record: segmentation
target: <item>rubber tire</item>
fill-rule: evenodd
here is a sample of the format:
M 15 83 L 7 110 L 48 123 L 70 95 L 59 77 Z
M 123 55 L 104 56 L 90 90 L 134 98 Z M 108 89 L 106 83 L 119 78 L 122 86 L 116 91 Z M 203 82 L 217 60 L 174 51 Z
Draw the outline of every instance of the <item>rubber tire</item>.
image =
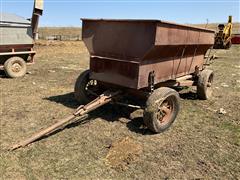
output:
M 9 58 L 6 62 L 5 60 L 4 66 L 4 70 L 7 76 L 11 78 L 17 78 L 22 77 L 26 74 L 27 70 L 26 62 L 20 57 L 13 57 Z M 21 69 L 20 72 L 16 72 L 12 71 L 12 65 L 15 63 L 17 63 L 21 65 Z
M 169 128 L 175 120 L 177 116 L 180 109 L 179 96 L 178 92 L 177 92 L 173 89 L 166 87 L 162 87 L 160 88 L 155 90 L 149 97 L 146 103 L 146 107 L 144 111 L 143 117 L 145 125 L 153 132 L 155 133 L 159 133 L 163 132 Z M 158 106 L 162 104 L 168 97 L 174 98 L 173 105 L 174 106 L 173 110 L 172 115 L 168 123 L 164 125 L 162 125 L 157 117 Z
M 85 70 L 87 71 L 82 72 L 77 79 L 75 84 L 74 91 L 75 99 L 81 104 L 86 104 L 90 102 L 91 100 L 88 96 L 86 92 L 85 88 L 90 79 L 89 80 L 90 74 L 90 70 Z
M 205 70 L 201 71 L 198 79 L 197 86 L 197 94 L 199 99 L 206 100 L 210 98 L 210 97 L 207 93 L 207 87 L 208 89 L 207 85 L 210 77 L 213 81 L 214 75 L 213 71 L 208 69 L 203 69 Z

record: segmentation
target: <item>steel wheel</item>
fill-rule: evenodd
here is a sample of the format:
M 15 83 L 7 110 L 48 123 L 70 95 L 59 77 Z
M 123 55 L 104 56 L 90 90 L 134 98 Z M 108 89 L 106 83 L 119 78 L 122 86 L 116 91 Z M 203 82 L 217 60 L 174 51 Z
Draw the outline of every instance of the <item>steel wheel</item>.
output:
M 176 118 L 179 111 L 179 97 L 178 93 L 174 90 L 170 88 L 164 87 L 163 87 L 156 90 L 151 94 L 146 103 L 146 108 L 144 112 L 144 122 L 149 129 L 157 133 L 162 132 L 169 128 Z
M 89 80 L 89 83 L 88 81 L 85 87 L 86 92 L 87 96 L 91 98 L 91 99 L 98 96 L 99 95 L 95 92 L 98 91 L 98 84 L 97 80 Z
M 100 94 L 99 90 L 100 90 L 98 82 L 89 78 L 90 76 L 90 70 L 85 70 L 87 71 L 82 72 L 78 78 L 75 84 L 74 90 L 74 94 L 77 101 L 81 104 L 86 104 L 90 102 L 92 100 L 96 98 Z
M 173 98 L 169 97 L 160 105 L 159 109 L 158 107 L 157 117 L 159 121 L 160 121 L 161 125 L 165 125 L 169 123 L 170 120 L 172 115 L 173 115 L 174 106 L 173 105 L 174 101 L 173 103 Z

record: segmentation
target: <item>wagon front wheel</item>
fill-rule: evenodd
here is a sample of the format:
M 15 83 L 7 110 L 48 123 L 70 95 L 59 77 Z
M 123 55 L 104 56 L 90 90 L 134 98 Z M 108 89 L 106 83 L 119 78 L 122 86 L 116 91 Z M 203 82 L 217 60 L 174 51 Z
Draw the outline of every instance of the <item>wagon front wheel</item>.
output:
M 168 129 L 174 121 L 176 118 L 179 111 L 180 106 L 179 105 L 179 94 L 174 90 L 170 88 L 164 87 L 163 87 L 154 91 L 149 97 L 146 103 L 146 108 L 144 112 L 144 117 L 143 115 L 145 125 L 152 131 L 156 133 L 159 133 L 164 131 Z
M 26 63 L 22 58 L 18 57 L 12 57 L 8 59 L 4 64 L 4 70 L 7 76 L 11 78 L 16 78 L 21 77 L 25 75 L 27 70 Z
M 81 104 L 86 104 L 88 103 L 97 97 L 98 95 L 99 86 L 97 81 L 95 80 L 90 79 L 90 70 L 85 70 L 87 71 L 82 72 L 78 78 L 77 78 L 74 89 L 74 94 L 77 101 Z

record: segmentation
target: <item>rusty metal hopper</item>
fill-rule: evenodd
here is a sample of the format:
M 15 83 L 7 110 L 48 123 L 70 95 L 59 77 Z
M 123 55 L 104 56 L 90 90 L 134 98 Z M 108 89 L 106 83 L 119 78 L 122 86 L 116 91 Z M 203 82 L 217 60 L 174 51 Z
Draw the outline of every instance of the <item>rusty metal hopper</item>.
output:
M 196 67 L 202 68 L 204 61 L 204 55 L 209 48 L 214 44 L 214 31 L 195 27 L 177 24 L 156 20 L 117 20 L 95 19 L 83 19 L 82 39 L 87 47 L 90 54 L 90 68 L 92 72 L 91 78 L 101 81 L 113 84 L 136 89 L 140 89 L 148 86 L 148 79 L 149 73 L 154 71 L 155 75 L 155 84 L 168 80 L 183 76 L 194 72 Z

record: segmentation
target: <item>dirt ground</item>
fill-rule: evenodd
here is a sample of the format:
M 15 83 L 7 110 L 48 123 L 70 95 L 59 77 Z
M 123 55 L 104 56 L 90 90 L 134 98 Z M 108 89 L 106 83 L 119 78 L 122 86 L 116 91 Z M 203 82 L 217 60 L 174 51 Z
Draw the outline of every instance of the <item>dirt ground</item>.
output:
M 20 79 L 8 79 L 2 74 L 0 80 L 1 94 L 0 155 L 0 179 L 139 179 L 240 179 L 240 50 L 240 46 L 234 46 L 229 50 L 220 50 L 216 52 L 219 57 L 211 66 L 215 73 L 214 94 L 211 100 L 206 101 L 198 100 L 193 89 L 188 89 L 181 93 L 181 111 L 175 122 L 168 131 L 156 135 L 143 128 L 142 111 L 140 110 L 134 112 L 130 109 L 111 105 L 107 105 L 91 113 L 88 118 L 70 125 L 65 128 L 26 147 L 12 152 L 7 151 L 8 147 L 38 130 L 51 124 L 61 118 L 69 115 L 78 105 L 73 96 L 73 87 L 76 79 L 81 72 L 88 68 L 88 54 L 82 42 L 46 42 L 42 41 L 37 44 L 36 64 L 28 67 L 29 74 Z M 218 113 L 222 107 L 226 114 Z

